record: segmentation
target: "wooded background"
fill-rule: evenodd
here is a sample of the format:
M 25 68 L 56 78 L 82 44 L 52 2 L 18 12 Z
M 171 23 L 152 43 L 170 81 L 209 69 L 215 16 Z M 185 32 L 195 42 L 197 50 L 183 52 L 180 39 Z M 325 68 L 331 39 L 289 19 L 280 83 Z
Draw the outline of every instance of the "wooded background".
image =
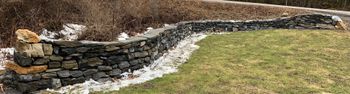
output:
M 261 3 L 276 4 L 281 5 L 296 6 L 305 7 L 318 8 L 329 9 L 346 10 L 350 10 L 350 0 L 230 0 L 233 1 L 237 1 L 254 2 Z

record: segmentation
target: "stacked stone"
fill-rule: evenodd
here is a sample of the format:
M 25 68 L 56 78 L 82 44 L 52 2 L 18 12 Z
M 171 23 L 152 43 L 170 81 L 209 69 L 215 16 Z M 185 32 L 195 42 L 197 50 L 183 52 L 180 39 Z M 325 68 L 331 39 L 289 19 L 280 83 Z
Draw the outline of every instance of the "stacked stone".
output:
M 324 15 L 314 14 L 312 15 L 302 15 L 291 17 L 280 18 L 267 20 L 246 21 L 224 21 L 220 20 L 210 21 L 201 21 L 185 22 L 184 24 L 191 26 L 192 30 L 195 32 L 220 31 L 220 32 L 224 31 L 226 32 L 247 31 L 257 30 L 272 29 L 335 29 L 336 21 L 332 20 L 332 16 Z
M 320 15 L 301 15 L 296 17 L 273 19 L 272 20 L 244 21 L 237 22 L 231 21 L 203 21 L 181 22 L 175 25 L 153 30 L 142 36 L 134 37 L 124 41 L 112 42 L 98 42 L 76 41 L 46 41 L 44 40 L 39 43 L 31 44 L 26 48 L 34 50 L 25 52 L 18 50 L 15 57 L 17 64 L 23 67 L 40 66 L 48 66 L 47 70 L 41 72 L 29 74 L 7 73 L 13 77 L 6 84 L 11 85 L 23 92 L 27 92 L 50 88 L 57 88 L 63 86 L 79 83 L 92 79 L 98 81 L 107 81 L 113 78 L 120 78 L 122 73 L 136 70 L 149 65 L 169 50 L 176 46 L 180 41 L 194 33 L 212 31 L 223 31 L 230 32 L 251 30 L 272 29 L 334 29 L 334 22 L 330 16 Z

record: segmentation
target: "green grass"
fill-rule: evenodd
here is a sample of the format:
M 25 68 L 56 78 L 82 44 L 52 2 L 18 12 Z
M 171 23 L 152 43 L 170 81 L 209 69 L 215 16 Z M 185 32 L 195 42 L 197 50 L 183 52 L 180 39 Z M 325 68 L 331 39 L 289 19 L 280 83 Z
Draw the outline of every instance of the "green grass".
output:
M 179 68 L 179 72 L 167 75 L 165 77 L 156 79 L 145 83 L 124 88 L 119 91 L 107 92 L 114 94 L 223 94 L 246 93 L 272 93 L 295 94 L 324 93 L 345 93 L 350 94 L 350 33 L 330 31 L 302 30 L 265 30 L 267 31 L 245 32 L 240 32 L 223 35 L 212 35 L 201 41 L 197 44 L 202 47 L 194 53 L 188 62 Z

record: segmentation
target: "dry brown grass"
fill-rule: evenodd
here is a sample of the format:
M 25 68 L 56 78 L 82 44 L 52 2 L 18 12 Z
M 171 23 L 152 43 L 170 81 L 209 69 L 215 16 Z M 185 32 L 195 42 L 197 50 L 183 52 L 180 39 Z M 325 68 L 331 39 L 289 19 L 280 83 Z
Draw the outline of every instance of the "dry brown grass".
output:
M 0 0 L 0 40 L 1 44 L 0 47 L 5 47 L 12 46 L 12 41 L 14 41 L 14 30 L 21 28 L 27 28 L 32 30 L 38 34 L 44 28 L 55 31 L 60 30 L 63 23 L 77 23 L 86 25 L 89 29 L 80 36 L 79 40 L 112 41 L 122 32 L 126 32 L 131 35 L 145 31 L 145 28 L 150 27 L 159 27 L 166 23 L 175 23 L 180 21 L 191 20 L 216 19 L 231 19 L 236 20 L 257 19 L 261 19 L 279 17 L 286 12 L 293 15 L 305 12 L 303 11 L 288 9 L 279 9 L 266 7 L 238 5 L 215 3 L 206 3 L 195 0 Z

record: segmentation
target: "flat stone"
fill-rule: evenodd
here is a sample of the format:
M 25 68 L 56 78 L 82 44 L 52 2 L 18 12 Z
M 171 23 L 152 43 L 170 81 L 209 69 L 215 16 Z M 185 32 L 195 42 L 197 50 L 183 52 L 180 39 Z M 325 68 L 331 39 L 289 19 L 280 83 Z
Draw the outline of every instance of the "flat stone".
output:
M 62 68 L 67 69 L 78 69 L 78 62 L 77 64 L 76 60 L 71 60 L 69 61 L 63 61 L 62 64 Z
M 51 81 L 53 80 L 49 79 L 43 79 L 45 80 L 31 81 L 33 82 L 18 83 L 14 84 L 15 86 L 16 88 L 17 86 L 16 90 L 18 90 L 23 93 L 27 94 L 27 93 L 37 91 L 41 89 L 53 88 L 52 87 L 52 83 Z
M 32 63 L 35 65 L 45 65 L 51 60 L 47 58 L 40 58 L 42 59 L 38 59 Z
M 62 78 L 66 78 L 70 76 L 70 72 L 68 70 L 65 70 L 57 72 L 58 76 Z
M 130 64 L 126 61 L 122 61 L 124 62 L 120 62 L 118 65 L 120 69 L 122 69 L 130 67 Z
M 83 44 L 81 42 L 77 41 L 54 41 L 53 43 L 62 47 L 75 47 L 80 46 Z
M 134 55 L 136 57 L 145 57 L 149 55 L 147 51 L 142 51 L 144 52 L 135 52 Z
M 128 56 L 124 55 L 119 55 L 121 56 L 112 56 L 107 59 L 107 62 L 113 65 L 114 64 L 116 64 L 121 61 L 125 61 L 128 60 Z
M 86 52 L 91 48 L 84 47 L 80 47 L 76 49 L 76 51 L 82 53 Z
M 34 74 L 29 74 L 27 75 L 19 75 L 18 77 L 19 81 L 24 82 L 36 81 L 41 79 L 41 75 L 37 74 L 32 75 Z
M 21 55 L 23 54 L 18 53 L 14 53 L 14 61 L 19 65 L 23 67 L 31 66 L 31 65 L 33 61 L 33 59 L 29 57 L 25 56 Z
M 98 66 L 98 70 L 103 71 L 111 71 L 113 68 L 110 66 Z
M 143 62 L 141 61 L 143 60 L 138 59 L 136 60 L 134 60 L 130 61 L 130 65 L 136 65 Z
M 83 59 L 81 63 L 82 64 L 86 64 L 91 67 L 98 66 L 103 64 L 103 60 L 99 59 L 101 58 L 96 57 L 95 58 Z
M 112 81 L 112 78 L 108 77 L 106 78 L 101 78 L 96 81 L 98 82 L 105 82 Z
M 81 71 L 70 71 L 70 75 L 75 78 L 83 76 L 83 72 Z
M 51 72 L 55 72 L 63 70 L 60 68 L 56 68 L 58 69 L 48 69 L 44 72 L 49 72 L 47 73 Z
M 59 62 L 50 62 L 49 61 L 48 66 L 49 69 L 56 68 L 60 68 L 61 67 L 61 63 Z
M 96 80 L 103 78 L 105 78 L 110 77 L 104 72 L 99 72 L 93 75 L 93 79 Z
M 54 56 L 50 56 L 49 59 L 52 61 L 63 61 L 64 57 L 60 56 L 52 55 Z
M 122 73 L 123 72 L 119 69 L 114 69 L 108 74 L 111 76 L 115 77 L 116 76 L 120 76 Z
M 41 77 L 46 79 L 49 78 L 56 78 L 57 77 L 57 73 L 55 72 L 50 72 L 48 73 L 44 72 L 46 73 L 41 73 Z
M 70 78 L 62 79 L 61 82 L 63 86 L 71 85 L 79 83 L 81 83 L 85 82 L 86 79 L 84 77 L 80 77 L 78 78 Z
M 105 52 L 106 51 L 114 51 L 120 49 L 120 47 L 112 46 L 106 46 Z
M 43 44 L 43 47 L 44 55 L 48 56 L 53 54 L 53 48 L 51 44 Z
M 143 65 L 136 65 L 134 66 L 133 66 L 129 69 L 133 70 L 137 70 L 143 68 Z
M 99 71 L 96 69 L 89 69 L 83 72 L 84 76 L 91 76 L 93 74 L 97 73 Z
M 63 48 L 62 47 L 61 52 L 67 55 L 78 53 L 77 52 L 75 48 Z

